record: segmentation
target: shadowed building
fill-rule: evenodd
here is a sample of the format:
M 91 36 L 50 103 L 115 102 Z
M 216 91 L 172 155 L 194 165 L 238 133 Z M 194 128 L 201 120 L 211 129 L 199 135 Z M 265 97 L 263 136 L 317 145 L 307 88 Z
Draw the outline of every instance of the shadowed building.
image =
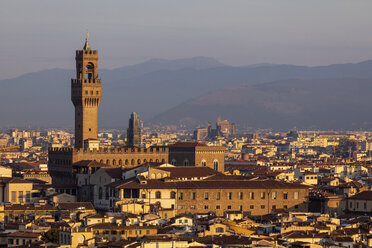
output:
M 127 145 L 132 147 L 133 146 L 140 147 L 141 145 L 141 132 L 139 115 L 137 113 L 133 112 L 132 111 L 131 117 L 129 121 L 129 126 L 127 130 Z

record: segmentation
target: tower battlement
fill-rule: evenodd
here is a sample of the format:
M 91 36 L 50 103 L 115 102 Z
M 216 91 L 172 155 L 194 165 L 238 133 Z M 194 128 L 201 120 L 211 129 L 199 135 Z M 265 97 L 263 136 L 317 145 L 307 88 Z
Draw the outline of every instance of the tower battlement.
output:
M 89 55 L 93 55 L 97 56 L 98 54 L 98 50 L 76 50 L 76 56 Z
M 73 150 L 77 153 L 81 153 L 104 154 L 133 154 L 131 155 L 138 154 L 144 154 L 142 153 L 149 154 L 164 153 L 168 153 L 169 149 L 168 147 L 152 147 L 148 148 L 132 147 L 125 147 L 123 148 L 105 148 L 95 149 L 89 150 L 91 149 L 75 149 Z
M 92 84 L 101 85 L 101 79 L 71 79 L 71 82 L 72 86 L 84 84 Z

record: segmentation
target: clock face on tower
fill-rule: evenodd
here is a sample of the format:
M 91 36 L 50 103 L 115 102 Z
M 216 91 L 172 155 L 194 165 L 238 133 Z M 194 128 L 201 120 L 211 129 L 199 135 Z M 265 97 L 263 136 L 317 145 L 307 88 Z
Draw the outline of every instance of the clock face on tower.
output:
M 78 238 L 78 242 L 79 244 L 83 244 L 85 241 L 85 236 L 84 235 L 80 235 Z

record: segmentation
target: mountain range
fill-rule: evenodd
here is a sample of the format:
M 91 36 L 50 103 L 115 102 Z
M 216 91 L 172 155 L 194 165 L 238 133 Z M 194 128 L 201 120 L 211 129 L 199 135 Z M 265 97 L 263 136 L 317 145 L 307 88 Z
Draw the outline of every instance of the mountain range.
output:
M 228 66 L 212 58 L 202 57 L 175 60 L 153 59 L 140 64 L 108 70 L 104 69 L 99 70 L 99 75 L 102 79 L 102 100 L 99 110 L 99 128 L 127 128 L 130 112 L 136 111 L 147 124 L 186 124 L 192 127 L 210 121 L 214 121 L 218 115 L 237 123 L 239 127 L 286 129 L 293 127 L 324 129 L 352 129 L 372 127 L 368 112 L 372 103 L 368 96 L 372 89 L 372 61 L 311 67 L 290 65 L 260 64 L 240 67 Z M 65 69 L 52 69 L 27 74 L 12 79 L 0 80 L 0 126 L 67 127 L 73 128 L 73 106 L 70 100 L 70 79 L 76 76 L 74 71 Z

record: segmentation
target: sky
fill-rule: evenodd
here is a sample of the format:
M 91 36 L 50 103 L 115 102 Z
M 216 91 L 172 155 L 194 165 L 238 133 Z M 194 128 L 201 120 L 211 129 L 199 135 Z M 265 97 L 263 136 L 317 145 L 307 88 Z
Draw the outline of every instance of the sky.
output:
M 372 59 L 372 1 L 368 0 L 246 0 L 158 0 L 154 1 L 134 0 L 87 0 L 83 1 L 73 0 L 2 0 L 0 4 L 0 79 L 12 78 L 27 73 L 53 68 L 74 68 L 74 51 L 83 47 L 86 30 L 89 30 L 91 48 L 100 50 L 100 67 L 109 69 L 143 62 L 152 58 L 176 59 L 198 56 L 212 57 L 227 65 L 240 66 L 261 63 L 308 65 L 325 65 L 339 63 L 357 62 Z

